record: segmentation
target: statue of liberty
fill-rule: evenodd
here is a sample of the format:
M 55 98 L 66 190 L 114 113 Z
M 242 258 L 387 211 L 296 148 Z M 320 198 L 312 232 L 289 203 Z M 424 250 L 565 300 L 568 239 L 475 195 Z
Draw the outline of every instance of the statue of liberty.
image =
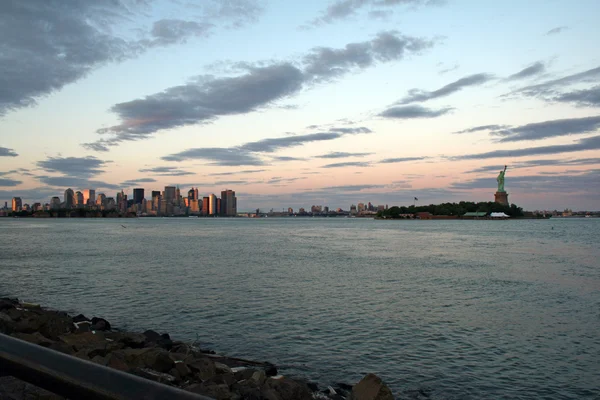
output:
M 504 186 L 505 180 L 505 175 L 507 167 L 505 164 L 505 167 L 503 171 L 500 171 L 500 172 L 497 178 L 498 186 L 498 192 L 505 192 Z

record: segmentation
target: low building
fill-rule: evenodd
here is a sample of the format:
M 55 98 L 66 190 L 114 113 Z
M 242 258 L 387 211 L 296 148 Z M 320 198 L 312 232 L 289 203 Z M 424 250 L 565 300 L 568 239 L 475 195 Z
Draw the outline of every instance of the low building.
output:
M 467 219 L 481 219 L 486 217 L 488 213 L 486 212 L 466 212 L 462 217 L 462 218 Z

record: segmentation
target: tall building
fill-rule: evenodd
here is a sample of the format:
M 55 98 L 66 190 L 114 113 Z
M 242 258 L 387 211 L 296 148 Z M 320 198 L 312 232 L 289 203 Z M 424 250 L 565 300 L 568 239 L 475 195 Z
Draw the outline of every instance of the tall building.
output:
M 363 203 L 358 203 L 358 206 L 357 211 L 360 212 L 365 211 L 365 204 Z
M 22 209 L 22 199 L 19 197 L 13 197 L 12 200 L 12 211 L 21 211 Z
M 222 207 L 221 202 L 221 198 L 216 197 L 216 205 L 215 214 L 219 215 L 223 214 L 221 213 Z
M 215 215 L 217 212 L 217 199 L 215 195 L 214 194 L 210 194 L 208 198 L 209 199 L 208 203 L 208 215 Z
M 197 200 L 197 198 L 195 198 L 195 192 L 193 186 L 188 192 L 187 200 L 191 203 L 191 201 L 195 199 Z
M 98 195 L 96 201 L 96 205 L 101 208 L 105 206 L 106 204 L 106 198 L 105 194 L 101 193 L 99 194 Z
M 181 194 L 179 186 L 177 186 L 175 196 L 175 204 L 179 206 L 181 202 Z
M 142 203 L 144 199 L 144 189 L 142 188 L 134 188 L 133 191 L 133 196 L 134 204 L 142 204 Z
M 164 189 L 164 194 L 163 196 L 164 200 L 167 204 L 171 204 L 175 202 L 176 196 L 176 187 L 172 186 L 166 186 Z
M 233 216 L 237 215 L 237 199 L 235 195 L 235 191 L 229 190 L 225 190 L 221 192 L 221 205 L 220 210 L 222 215 L 229 216 Z
M 75 193 L 75 202 L 77 206 L 77 207 L 81 208 L 84 207 L 85 203 L 84 200 L 84 196 L 82 192 L 78 191 L 76 192 Z
M 202 209 L 201 211 L 202 215 L 208 215 L 209 209 L 210 198 L 208 197 L 203 197 L 202 204 Z
M 92 205 L 95 204 L 96 200 L 95 189 L 88 189 L 83 191 L 84 200 L 84 204 L 88 205 Z
M 60 207 L 60 198 L 56 196 L 55 196 L 51 198 L 50 204 L 50 208 L 53 209 L 59 209 Z
M 64 192 L 64 204 L 65 208 L 72 208 L 75 204 L 75 194 L 73 190 L 69 188 Z
M 127 195 L 121 189 L 121 193 L 117 193 L 116 200 L 116 205 L 118 210 L 122 212 L 125 212 L 127 208 Z
M 152 199 L 161 195 L 161 192 L 159 191 L 152 191 L 151 194 Z
M 199 192 L 198 188 L 192 190 L 194 190 L 194 199 L 196 200 L 200 200 L 199 196 Z

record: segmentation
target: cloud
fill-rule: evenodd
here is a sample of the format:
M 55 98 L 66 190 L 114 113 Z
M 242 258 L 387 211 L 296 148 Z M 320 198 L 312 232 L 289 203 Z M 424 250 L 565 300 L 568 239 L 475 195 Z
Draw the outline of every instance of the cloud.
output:
M 86 157 L 49 157 L 45 160 L 36 162 L 37 166 L 49 172 L 56 172 L 71 176 L 90 176 L 99 174 L 105 171 L 103 169 L 110 161 L 101 160 L 93 156 L 88 156 Z
M 559 26 L 561 27 L 556 27 L 546 32 L 546 35 L 551 35 L 558 34 L 565 31 L 565 30 L 570 29 L 566 26 Z
M 339 152 L 329 152 L 331 153 L 315 156 L 315 158 L 330 159 L 344 158 L 353 157 L 364 157 L 374 154 L 372 153 L 359 153 Z
M 327 164 L 320 167 L 321 168 L 329 168 L 350 167 L 369 167 L 372 165 L 368 162 L 339 162 L 341 163 L 337 163 Z
M 492 131 L 490 135 L 502 137 L 498 142 L 508 142 L 528 140 L 539 140 L 547 138 L 596 132 L 600 127 L 600 116 L 594 116 L 594 117 L 574 118 L 547 121 L 529 124 L 521 126 Z
M 399 101 L 397 104 L 407 104 L 415 102 L 422 102 L 450 95 L 461 90 L 466 87 L 482 85 L 495 78 L 491 75 L 483 73 L 479 73 L 461 78 L 434 91 L 426 91 L 418 89 L 411 89 L 408 95 Z
M 52 196 L 63 196 L 64 190 L 47 187 L 37 187 L 39 188 L 27 189 L 18 189 L 0 190 L 0 199 L 3 199 L 5 201 L 9 201 L 13 197 L 21 197 L 24 202 L 34 202 L 38 201 L 44 203 L 49 201 Z
M 161 166 L 157 167 L 145 168 L 139 170 L 139 172 L 146 172 L 155 174 L 159 176 L 181 176 L 194 175 L 193 172 L 186 171 L 181 169 L 177 167 L 165 166 Z
M 10 187 L 17 186 L 22 183 L 22 181 L 10 179 L 8 178 L 0 178 L 0 187 Z
M 271 184 L 290 183 L 299 180 L 308 179 L 305 177 L 297 177 L 287 178 L 278 177 L 274 177 L 265 182 L 267 184 Z
M 506 187 L 509 189 L 519 189 L 530 192 L 534 191 L 537 193 L 565 193 L 569 194 L 578 193 L 586 193 L 590 195 L 600 195 L 600 170 L 590 170 L 582 173 L 574 174 L 548 175 L 538 174 L 540 175 L 513 176 L 507 175 L 506 180 Z M 497 186 L 496 177 L 490 177 L 488 178 L 478 178 L 462 182 L 457 182 L 451 185 L 451 189 L 463 190 L 482 189 L 492 189 Z
M 215 186 L 222 185 L 246 185 L 254 182 L 251 182 L 243 180 L 224 180 L 222 181 L 216 181 L 212 184 Z
M 459 131 L 453 132 L 453 134 L 460 134 L 477 132 L 482 131 L 496 131 L 511 127 L 508 125 L 499 125 L 495 124 L 497 125 L 487 125 L 477 126 Z
M 522 161 L 515 163 L 511 163 L 510 169 L 518 169 L 539 167 L 552 166 L 574 166 L 593 165 L 600 164 L 600 158 L 585 158 L 583 159 L 545 159 Z M 490 165 L 486 166 L 483 166 L 466 172 L 468 173 L 481 173 L 496 172 L 503 169 L 503 165 Z
M 201 12 L 194 13 L 196 21 L 172 19 L 155 21 L 149 30 L 150 2 L 133 0 L 81 0 L 49 2 L 44 1 L 33 4 L 19 0 L 5 0 L 0 3 L 0 36 L 3 40 L 0 56 L 0 116 L 17 109 L 35 105 L 38 99 L 61 89 L 65 86 L 79 80 L 101 66 L 136 57 L 153 47 L 183 42 L 188 37 L 208 34 L 212 21 L 224 22 L 248 20 L 261 11 L 260 7 L 242 7 L 244 14 L 236 14 L 235 5 L 255 3 L 247 0 L 211 1 L 205 2 Z M 174 14 L 181 14 L 187 11 L 171 1 L 169 11 Z M 141 40 L 130 32 L 141 32 Z M 226 8 L 231 9 L 228 16 Z M 213 18 L 217 14 L 221 18 Z
M 459 65 L 457 64 L 454 65 L 443 69 L 438 72 L 441 75 L 457 70 L 459 67 Z
M 259 166 L 268 165 L 264 160 L 248 151 L 237 148 L 192 148 L 173 154 L 161 157 L 161 159 L 167 161 L 176 161 L 180 162 L 189 159 L 197 159 L 213 161 L 210 165 L 227 166 L 239 166 L 248 165 Z
M 18 155 L 14 150 L 0 146 L 0 157 L 17 157 Z
M 402 119 L 429 118 L 435 118 L 446 114 L 452 110 L 452 108 L 444 108 L 436 110 L 427 108 L 419 105 L 411 105 L 407 106 L 398 106 L 390 107 L 378 115 L 385 118 Z
M 54 186 L 64 188 L 68 187 L 84 189 L 85 188 L 100 188 L 116 190 L 120 187 L 117 185 L 101 181 L 94 180 L 90 180 L 83 178 L 72 176 L 37 176 L 36 179 L 45 184 L 50 186 Z
M 325 190 L 329 191 L 332 190 L 342 192 L 360 192 L 364 190 L 371 189 L 380 189 L 385 187 L 385 185 L 367 184 L 361 185 L 348 185 L 334 186 L 324 187 L 316 190 Z
M 363 132 L 371 132 L 371 130 L 365 127 L 361 127 L 348 130 L 341 128 L 335 131 L 314 133 L 301 135 L 287 136 L 276 138 L 268 138 L 257 141 L 246 143 L 237 147 L 225 148 L 195 148 L 162 157 L 166 161 L 182 161 L 188 159 L 201 159 L 213 161 L 211 165 L 228 166 L 234 166 L 251 165 L 258 166 L 269 165 L 266 161 L 259 157 L 256 153 L 272 153 L 282 149 L 303 145 L 307 143 L 325 141 L 337 139 L 347 135 L 356 134 Z M 297 159 L 292 157 L 278 156 L 272 156 L 275 161 L 292 161 Z
M 153 178 L 138 178 L 140 179 L 135 179 L 127 180 L 121 183 L 120 185 L 124 187 L 140 186 L 140 184 L 145 183 L 152 183 L 157 181 Z
M 508 77 L 507 80 L 517 80 L 527 78 L 545 72 L 546 67 L 543 62 L 538 61 L 530 66 L 525 68 L 522 70 Z
M 138 99 L 113 105 L 110 110 L 118 116 L 120 124 L 96 131 L 102 135 L 111 135 L 111 137 L 99 139 L 95 142 L 82 144 L 85 148 L 96 151 L 106 151 L 122 142 L 145 139 L 161 130 L 196 124 L 207 123 L 224 116 L 249 113 L 271 105 L 275 102 L 289 97 L 316 83 L 332 80 L 350 72 L 367 68 L 379 62 L 388 62 L 401 59 L 407 54 L 412 54 L 433 46 L 432 42 L 423 39 L 401 35 L 395 31 L 379 32 L 371 41 L 347 44 L 343 49 L 320 47 L 310 50 L 301 60 L 298 66 L 289 62 L 282 62 L 256 66 L 245 63 L 238 65 L 243 74 L 231 77 L 216 78 L 211 76 L 200 76 L 183 85 L 172 87 L 160 92 Z
M 249 170 L 235 171 L 216 173 L 212 173 L 206 175 L 208 176 L 228 176 L 240 174 L 249 174 L 263 172 L 267 170 L 263 169 L 258 169 L 256 170 Z
M 303 61 L 305 65 L 304 72 L 307 78 L 318 82 L 332 79 L 348 73 L 354 69 L 364 69 L 374 65 L 377 61 L 386 62 L 402 59 L 407 52 L 415 53 L 433 46 L 432 42 L 423 39 L 401 35 L 396 31 L 385 31 L 380 33 L 371 41 L 347 44 L 343 49 L 335 49 L 324 47 L 314 48 L 304 57 Z
M 368 15 L 373 18 L 380 18 L 384 15 L 388 15 L 393 12 L 390 8 L 401 6 L 409 6 L 414 7 L 423 6 L 438 5 L 444 2 L 437 0 L 336 0 L 325 9 L 320 16 L 309 23 L 310 25 L 315 26 L 332 23 L 337 21 L 342 20 L 357 14 L 357 12 L 364 8 L 369 7 L 370 10 Z
M 398 163 L 414 161 L 419 161 L 429 159 L 429 157 L 421 156 L 423 157 L 410 157 L 394 158 L 390 158 L 384 159 L 378 162 L 380 164 L 394 163 Z
M 522 95 L 531 97 L 556 96 L 559 90 L 574 84 L 588 83 L 597 82 L 600 78 L 600 67 L 596 67 L 585 71 L 551 80 L 538 84 L 526 86 L 503 95 L 505 97 L 512 95 Z
M 588 89 L 580 90 L 564 93 L 552 98 L 553 101 L 574 103 L 579 106 L 583 106 L 600 107 L 600 85 Z
M 304 161 L 307 159 L 305 158 L 296 157 L 286 156 L 273 156 L 272 159 L 274 161 L 284 162 L 295 161 Z
M 449 158 L 456 160 L 484 159 L 495 158 L 506 158 L 553 154 L 593 150 L 600 150 L 600 135 L 581 139 L 571 144 L 557 145 L 552 145 L 539 147 L 523 148 L 511 150 L 497 150 L 489 152 L 474 154 L 451 157 Z

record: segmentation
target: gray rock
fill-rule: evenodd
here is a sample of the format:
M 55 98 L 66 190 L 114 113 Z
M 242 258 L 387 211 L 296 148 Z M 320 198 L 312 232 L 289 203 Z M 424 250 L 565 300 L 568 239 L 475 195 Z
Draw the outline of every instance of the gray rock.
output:
M 35 332 L 31 334 L 17 332 L 12 334 L 11 336 L 24 341 L 45 347 L 49 347 L 51 345 L 55 342 L 47 338 L 38 332 Z
M 205 385 L 204 383 L 190 386 L 185 390 L 195 393 L 210 397 L 217 400 L 229 400 L 232 398 L 232 394 L 227 384 L 213 384 Z
M 379 377 L 374 374 L 368 374 L 360 380 L 352 389 L 351 400 L 395 400 L 391 391 L 383 382 Z
M 216 369 L 213 361 L 207 358 L 200 358 L 188 363 L 188 367 L 202 380 L 207 380 L 211 378 L 216 375 Z
M 278 400 L 313 400 L 312 391 L 306 385 L 285 377 L 279 378 L 268 378 L 263 386 L 263 393 L 272 393 L 271 397 L 277 394 Z

